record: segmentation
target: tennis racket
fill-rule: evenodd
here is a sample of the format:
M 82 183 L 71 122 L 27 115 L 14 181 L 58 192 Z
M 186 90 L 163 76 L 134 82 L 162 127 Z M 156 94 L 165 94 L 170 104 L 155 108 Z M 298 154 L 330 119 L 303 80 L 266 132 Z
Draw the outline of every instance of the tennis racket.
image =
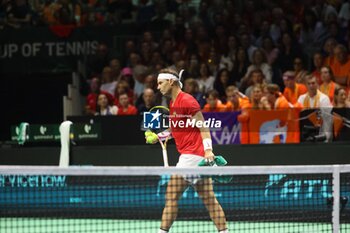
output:
M 168 140 L 171 138 L 171 133 L 168 131 L 164 131 L 157 134 L 158 140 L 162 148 L 162 153 L 163 157 L 164 167 L 169 167 L 168 159 L 167 148 L 167 144 Z
M 165 122 L 163 120 L 163 116 L 168 115 L 169 115 L 169 110 L 167 107 L 161 106 L 156 106 L 152 108 L 148 112 L 152 114 L 152 120 L 154 119 L 158 119 L 161 125 L 160 126 L 159 124 L 157 128 L 148 128 L 148 129 L 145 134 L 146 136 L 146 141 L 147 139 L 147 132 L 151 132 L 153 133 L 148 133 L 148 136 L 154 137 L 156 136 L 161 146 L 162 150 L 163 161 L 164 167 L 169 167 L 167 149 L 167 143 L 168 141 L 171 137 L 171 133 L 166 129 L 169 127 L 161 123 Z M 153 140 L 154 141 L 150 142 L 152 144 L 157 143 Z

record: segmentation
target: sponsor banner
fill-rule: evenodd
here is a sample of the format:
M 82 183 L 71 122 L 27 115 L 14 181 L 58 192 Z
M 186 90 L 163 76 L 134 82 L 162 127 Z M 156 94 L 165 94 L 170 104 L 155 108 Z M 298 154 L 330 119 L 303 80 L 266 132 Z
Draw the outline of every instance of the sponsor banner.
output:
M 28 135 L 26 142 L 53 142 L 60 140 L 59 124 L 32 124 L 28 126 L 27 137 Z M 101 127 L 100 123 L 89 124 L 77 123 L 72 125 L 71 132 L 71 137 L 74 141 L 97 140 L 101 140 L 102 135 L 101 131 Z M 11 126 L 11 141 L 18 141 L 18 136 L 20 132 L 19 126 Z
M 49 141 L 51 142 L 60 140 L 59 125 L 57 124 L 34 124 L 29 126 L 28 133 L 28 137 L 27 141 L 30 142 L 42 142 Z M 20 132 L 19 126 L 12 126 L 11 129 L 11 140 L 16 141 L 18 140 L 18 136 Z
M 299 122 L 299 109 L 287 109 L 285 110 L 275 110 L 271 111 L 267 110 L 249 110 L 249 119 L 241 123 L 245 124 L 244 128 L 244 132 L 248 131 L 248 144 L 260 144 L 283 143 L 300 143 Z
M 204 118 L 207 119 L 215 119 L 221 122 L 221 126 L 220 128 L 210 127 L 213 144 L 218 144 L 222 145 L 227 144 L 240 144 L 240 126 L 238 121 L 237 118 L 241 113 L 242 112 L 205 112 L 207 113 L 203 113 Z
M 85 140 L 101 140 L 101 127 L 100 123 L 96 123 L 94 124 L 74 124 L 73 127 L 74 140 L 78 141 Z
M 0 30 L 0 67 L 1 73 L 13 73 L 56 72 L 72 72 L 76 70 L 77 63 L 78 59 L 83 59 L 88 56 L 95 54 L 97 46 L 101 43 L 105 44 L 110 48 L 117 47 L 112 51 L 108 51 L 114 56 L 122 56 L 123 47 L 118 44 L 124 44 L 125 38 L 120 35 L 127 35 L 132 36 L 134 32 L 132 26 L 118 25 L 120 26 L 106 26 L 95 27 L 78 27 L 66 26 L 30 28 L 26 28 L 15 30 Z
M 70 212 L 73 217 L 104 217 L 108 216 L 121 217 L 158 218 L 165 203 L 165 191 L 169 180 L 169 176 L 135 177 L 102 177 L 87 177 L 43 176 L 0 175 L 0 201 L 0 208 L 12 211 L 2 212 L 0 216 L 23 214 L 30 216 L 34 213 L 40 213 L 44 214 L 55 213 L 59 217 Z M 286 221 L 293 219 L 293 221 L 306 221 L 301 213 L 315 215 L 315 221 L 329 221 L 332 209 L 332 175 L 282 175 L 276 175 L 234 176 L 230 183 L 214 183 L 214 191 L 217 198 L 223 207 L 228 219 L 234 218 L 235 220 L 243 218 L 250 220 L 261 220 Z M 195 213 L 194 217 L 200 218 L 202 213 L 207 213 L 202 202 L 193 188 L 189 187 L 183 194 L 179 202 L 180 213 Z M 350 192 L 348 182 L 349 176 L 345 175 L 341 181 L 341 197 L 350 197 Z M 342 200 L 340 204 L 342 209 L 342 214 L 350 215 L 347 201 Z M 87 216 L 87 209 L 92 209 Z M 280 218 L 275 218 L 278 213 Z

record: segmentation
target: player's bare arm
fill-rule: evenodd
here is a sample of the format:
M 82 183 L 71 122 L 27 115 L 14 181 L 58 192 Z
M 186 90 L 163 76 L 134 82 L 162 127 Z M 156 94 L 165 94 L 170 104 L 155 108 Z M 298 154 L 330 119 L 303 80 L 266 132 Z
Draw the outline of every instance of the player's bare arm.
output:
M 214 160 L 214 154 L 212 148 L 212 142 L 209 128 L 204 127 L 200 127 L 202 128 L 199 128 L 203 142 L 204 149 L 205 153 L 204 157 L 210 161 Z M 203 122 L 205 120 L 201 111 L 199 111 L 194 115 L 193 114 L 192 119 L 194 119 L 197 121 L 201 121 Z

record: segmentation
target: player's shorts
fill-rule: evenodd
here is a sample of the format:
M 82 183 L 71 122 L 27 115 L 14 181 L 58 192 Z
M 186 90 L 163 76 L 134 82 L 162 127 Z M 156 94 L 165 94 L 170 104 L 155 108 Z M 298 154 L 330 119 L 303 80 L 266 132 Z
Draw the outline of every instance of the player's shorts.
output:
M 181 155 L 180 155 L 178 163 L 177 163 L 176 167 L 183 168 L 191 168 L 198 167 L 199 162 L 203 160 L 204 157 L 202 156 L 191 154 L 183 154 Z M 186 175 L 188 176 L 183 176 L 185 180 L 191 184 L 195 185 L 201 178 L 200 179 L 200 175 Z

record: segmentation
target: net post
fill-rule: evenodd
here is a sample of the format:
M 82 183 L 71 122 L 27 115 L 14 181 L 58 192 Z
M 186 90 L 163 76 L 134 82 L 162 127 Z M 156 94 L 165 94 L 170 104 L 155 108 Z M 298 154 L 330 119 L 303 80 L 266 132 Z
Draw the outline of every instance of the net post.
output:
M 68 167 L 69 165 L 69 161 L 70 153 L 69 155 L 70 149 L 70 131 L 72 123 L 71 121 L 66 121 L 62 122 L 59 128 L 60 133 L 61 147 L 59 165 L 59 167 Z
M 340 169 L 339 165 L 333 165 L 333 170 L 332 174 L 333 180 L 333 188 L 332 192 L 333 200 L 332 222 L 333 233 L 339 233 L 340 231 L 340 214 L 339 216 L 340 210 L 339 204 L 340 198 Z

